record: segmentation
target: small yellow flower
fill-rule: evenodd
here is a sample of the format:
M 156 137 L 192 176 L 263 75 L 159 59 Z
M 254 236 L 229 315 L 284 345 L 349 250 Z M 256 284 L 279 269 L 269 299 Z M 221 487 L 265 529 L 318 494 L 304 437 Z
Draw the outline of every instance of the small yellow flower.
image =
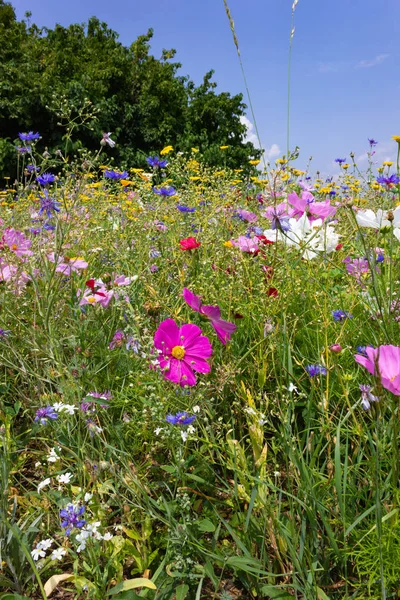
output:
M 350 165 L 347 163 L 346 163 L 342 165 L 342 167 L 345 171 L 346 170 L 348 169 Z
M 396 142 L 400 144 L 400 135 L 394 135 L 396 136 L 392 136 L 392 139 Z
M 278 159 L 274 162 L 277 164 L 281 164 L 280 165 L 286 164 L 287 161 L 284 159 Z
M 377 167 L 377 171 L 380 173 L 383 173 L 384 170 L 383 167 L 379 167 L 378 169 Z
M 191 176 L 188 178 L 192 181 L 197 181 L 201 179 L 201 177 L 199 176 Z
M 223 145 L 225 146 L 220 146 L 220 150 L 225 150 L 229 148 L 229 145 Z
M 131 168 L 130 171 L 134 173 L 140 173 L 144 171 L 143 169 L 139 168 Z
M 191 148 L 191 151 L 194 153 L 198 153 L 199 151 L 199 149 L 195 148 Z
M 160 151 L 161 156 L 162 155 L 166 155 L 173 151 L 173 147 L 170 145 L 165 147 Z
M 235 173 L 239 173 L 243 172 L 243 169 L 235 169 L 234 171 Z
M 221 170 L 222 171 L 218 171 L 214 172 L 214 175 L 218 177 L 219 176 L 223 176 L 225 173 L 225 171 Z
M 256 165 L 260 164 L 260 160 L 258 159 L 252 159 L 254 160 L 249 160 L 249 164 L 252 165 L 256 166 Z
M 231 241 L 227 241 L 223 243 L 224 246 L 228 248 L 232 248 L 233 246 L 232 242 Z
M 388 166 L 389 167 L 393 165 L 393 162 L 391 161 L 385 161 L 382 163 L 384 166 Z
M 121 179 L 120 181 L 121 185 L 125 187 L 131 185 L 132 185 L 133 182 L 130 181 L 126 179 Z

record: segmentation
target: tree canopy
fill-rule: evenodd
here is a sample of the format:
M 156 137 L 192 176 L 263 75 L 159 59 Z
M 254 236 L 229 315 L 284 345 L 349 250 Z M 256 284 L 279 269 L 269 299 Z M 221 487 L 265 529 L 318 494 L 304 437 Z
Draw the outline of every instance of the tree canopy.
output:
M 197 87 L 189 77 L 178 74 L 182 64 L 173 61 L 175 50 L 164 50 L 158 59 L 151 54 L 150 44 L 153 34 L 152 29 L 140 36 L 128 47 L 119 42 L 117 33 L 95 17 L 90 18 L 87 24 L 74 24 L 67 27 L 56 25 L 54 29 L 40 28 L 30 22 L 30 13 L 26 13 L 26 19 L 18 22 L 12 4 L 0 0 L 0 173 L 15 174 L 15 141 L 21 131 L 34 130 L 40 132 L 42 145 L 48 147 L 50 152 L 63 145 L 65 134 L 60 114 L 67 112 L 68 118 L 74 119 L 86 102 L 90 101 L 98 117 L 76 127 L 75 146 L 96 150 L 104 131 L 110 131 L 118 144 L 111 153 L 120 164 L 143 163 L 144 157 L 169 144 L 184 152 L 196 146 L 210 164 L 222 164 L 234 168 L 249 168 L 249 159 L 259 157 L 261 152 L 245 140 L 246 127 L 241 120 L 246 108 L 241 94 L 217 93 L 212 71 L 206 73 L 202 83 Z M 224 153 L 218 152 L 220 145 L 229 145 L 231 151 Z

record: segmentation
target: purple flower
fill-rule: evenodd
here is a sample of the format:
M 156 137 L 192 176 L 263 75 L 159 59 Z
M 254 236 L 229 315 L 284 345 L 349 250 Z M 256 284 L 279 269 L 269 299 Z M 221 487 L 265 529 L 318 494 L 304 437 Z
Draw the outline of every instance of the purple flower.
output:
M 172 414 L 168 414 L 166 418 L 166 421 L 171 424 L 176 425 L 184 426 L 185 425 L 190 425 L 195 420 L 196 416 L 194 415 L 191 416 L 187 414 L 189 413 L 183 412 L 179 412 L 174 415 Z
M 372 386 L 368 385 L 361 384 L 360 383 L 359 388 L 361 392 L 361 404 L 364 410 L 369 410 L 372 402 L 376 402 L 379 401 L 379 397 L 372 395 L 370 391 Z
M 152 264 L 150 267 L 150 272 L 153 273 L 157 272 L 159 269 L 159 268 L 156 264 Z
M 114 349 L 122 346 L 126 338 L 124 332 L 121 330 L 117 330 L 114 335 L 112 340 L 109 345 L 109 349 L 113 350 Z
M 377 182 L 388 187 L 391 187 L 392 185 L 396 185 L 400 183 L 400 177 L 393 173 L 392 175 L 388 176 L 381 176 L 377 177 Z
M 310 377 L 314 377 L 318 375 L 326 375 L 327 373 L 327 369 L 323 365 L 315 364 L 310 364 L 312 365 L 307 365 L 305 368 Z
M 174 187 L 162 187 L 158 189 L 154 187 L 152 189 L 155 194 L 166 197 L 174 196 L 176 193 L 176 191 Z
M 40 171 L 40 168 L 35 166 L 31 164 L 30 164 L 26 166 L 26 169 L 29 173 L 38 172 Z
M 100 144 L 103 146 L 109 145 L 112 149 L 116 144 L 116 142 L 115 141 L 111 139 L 111 132 L 104 132 L 103 135 L 102 139 L 100 140 Z
M 176 208 L 181 212 L 187 213 L 191 213 L 195 212 L 196 209 L 195 208 L 191 208 L 183 205 L 176 205 Z
M 104 177 L 107 178 L 115 180 L 125 179 L 128 178 L 128 174 L 126 170 L 121 173 L 113 170 L 106 170 L 104 173 Z
M 335 161 L 337 163 L 340 165 L 346 162 L 346 158 L 342 159 L 343 158 L 336 158 Z
M 282 203 L 274 207 L 269 207 L 264 214 L 265 217 L 272 221 L 271 226 L 272 230 L 277 230 L 285 232 L 290 230 L 289 217 L 287 203 Z M 291 213 L 293 209 L 289 209 Z
M 0 338 L 4 338 L 8 337 L 11 333 L 11 331 L 0 328 Z
M 57 413 L 52 406 L 48 406 L 39 409 L 36 411 L 36 415 L 34 420 L 35 422 L 39 422 L 39 420 L 42 425 L 46 425 L 48 419 L 55 420 L 59 417 Z
M 373 139 L 368 138 L 368 142 L 369 142 L 371 148 L 377 145 L 379 143 Z
M 31 147 L 29 146 L 16 146 L 16 151 L 17 149 L 18 153 L 23 154 L 30 153 L 31 151 Z
M 72 504 L 68 504 L 65 509 L 61 509 L 59 515 L 62 520 L 61 527 L 66 529 L 65 534 L 68 536 L 73 528 L 81 528 L 85 525 L 86 521 L 80 518 L 85 511 L 85 506 L 80 506 Z
M 44 197 L 40 195 L 41 206 L 39 210 L 39 214 L 42 215 L 46 213 L 48 218 L 52 218 L 52 211 L 60 212 L 61 203 L 56 201 L 52 198 L 49 197 L 49 193 L 46 188 L 44 191 Z
M 18 134 L 19 138 L 21 141 L 30 142 L 36 140 L 40 138 L 40 134 L 38 132 L 34 133 L 32 132 L 34 131 L 31 131 L 27 133 L 20 133 Z
M 341 322 L 347 319 L 350 319 L 354 317 L 349 313 L 347 311 L 339 310 L 335 310 L 333 311 L 332 312 L 333 320 L 337 322 Z
M 150 156 L 146 158 L 147 163 L 152 167 L 155 168 L 165 168 L 168 164 L 167 160 L 160 160 L 158 156 L 154 157 Z
M 54 182 L 55 180 L 55 175 L 54 175 L 50 173 L 44 173 L 36 177 L 36 181 L 41 185 L 44 186 Z

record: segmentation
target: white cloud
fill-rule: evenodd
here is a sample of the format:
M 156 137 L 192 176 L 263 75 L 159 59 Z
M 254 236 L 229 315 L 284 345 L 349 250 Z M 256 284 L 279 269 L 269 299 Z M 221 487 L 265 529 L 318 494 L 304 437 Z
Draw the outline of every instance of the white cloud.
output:
M 278 145 L 274 143 L 268 148 L 266 148 L 265 153 L 266 158 L 269 160 L 270 160 L 277 157 L 281 152 L 281 151 Z
M 396 144 L 388 142 L 378 143 L 378 145 L 372 149 L 373 155 L 371 158 L 373 164 L 379 166 L 382 162 L 387 161 L 395 161 L 396 155 Z M 360 165 L 366 164 L 368 161 L 368 153 L 366 152 L 356 157 L 356 163 Z
M 387 54 L 381 54 L 379 55 L 378 55 L 374 58 L 370 60 L 363 60 L 359 62 L 356 66 L 356 68 L 371 68 L 376 66 L 386 60 L 391 55 Z
M 240 122 L 244 125 L 246 126 L 246 132 L 244 135 L 244 142 L 249 142 L 253 143 L 257 148 L 258 146 L 258 138 L 255 129 L 254 124 L 244 115 L 240 117 Z

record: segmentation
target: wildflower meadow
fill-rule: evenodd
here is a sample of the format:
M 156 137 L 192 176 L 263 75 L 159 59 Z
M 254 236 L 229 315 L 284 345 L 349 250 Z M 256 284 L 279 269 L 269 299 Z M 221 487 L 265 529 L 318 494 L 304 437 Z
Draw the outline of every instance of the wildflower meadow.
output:
M 376 139 L 366 139 L 368 167 L 360 171 L 352 153 L 336 158 L 340 176 L 321 178 L 312 167 L 297 169 L 298 148 L 269 163 L 253 155 L 242 169 L 229 167 L 230 140 L 218 147 L 218 166 L 210 163 L 196 145 L 184 151 L 169 143 L 146 157 L 145 166 L 114 159 L 118 144 L 112 131 L 101 134 L 96 151 L 38 150 L 43 138 L 32 121 L 30 130 L 16 131 L 17 178 L 3 178 L 0 194 L 0 597 L 4 600 L 42 599 L 87 600 L 228 600 L 271 599 L 288 600 L 391 599 L 400 598 L 399 427 L 400 365 L 400 134 L 391 139 L 398 160 L 375 164 Z M 75 122 L 66 123 L 67 139 L 73 143 Z M 101 114 L 92 114 L 90 119 L 101 124 Z

